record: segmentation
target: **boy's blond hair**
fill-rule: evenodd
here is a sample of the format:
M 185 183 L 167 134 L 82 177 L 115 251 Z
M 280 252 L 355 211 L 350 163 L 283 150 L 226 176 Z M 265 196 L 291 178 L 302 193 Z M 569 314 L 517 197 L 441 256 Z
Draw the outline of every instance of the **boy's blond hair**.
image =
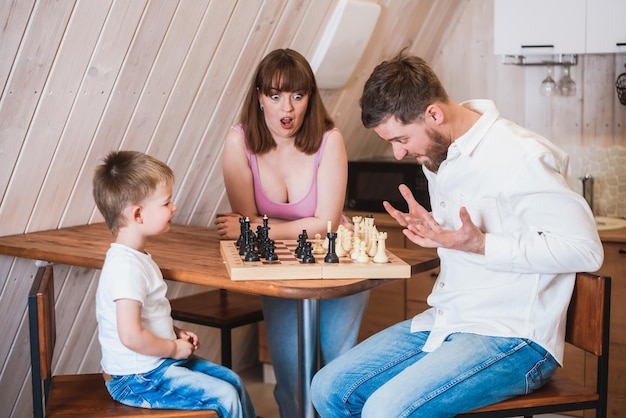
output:
M 97 207 L 104 217 L 106 224 L 112 235 L 116 236 L 120 228 L 126 226 L 126 220 L 123 215 L 123 211 L 129 206 L 140 204 L 154 192 L 160 184 L 172 185 L 174 181 L 174 173 L 168 165 L 146 154 L 135 151 L 113 151 L 104 158 L 103 163 L 96 168 L 93 180 L 93 194 Z

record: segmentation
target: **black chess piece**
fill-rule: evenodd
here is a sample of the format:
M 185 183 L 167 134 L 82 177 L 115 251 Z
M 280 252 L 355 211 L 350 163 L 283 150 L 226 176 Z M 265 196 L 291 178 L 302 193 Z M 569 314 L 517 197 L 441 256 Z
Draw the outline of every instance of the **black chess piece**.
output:
M 255 240 L 251 240 L 247 243 L 246 247 L 247 250 L 244 256 L 244 261 L 249 262 L 261 261 L 259 255 L 255 249 Z
M 328 232 L 327 234 L 328 240 L 329 238 L 328 252 L 324 259 L 325 264 L 326 263 L 339 263 L 339 258 L 336 253 L 335 250 L 335 244 L 337 236 L 337 233 L 332 232 Z
M 243 232 L 241 243 L 238 247 L 239 249 L 239 255 L 244 257 L 248 250 L 248 244 L 250 240 L 250 235 L 251 231 L 248 229 L 244 229 Z
M 306 242 L 303 252 L 302 263 L 306 264 L 310 264 L 315 263 L 315 259 L 313 255 L 312 248 L 312 243 L 310 242 Z
M 244 239 L 244 232 L 246 228 L 245 218 L 240 216 L 239 220 L 240 224 L 240 234 L 235 244 L 237 248 L 239 248 L 245 243 Z
M 268 224 L 269 220 L 267 216 L 268 215 L 264 215 L 263 220 L 263 224 L 262 228 L 263 232 L 263 238 L 266 240 L 270 239 L 269 238 L 269 230 L 271 229 Z
M 275 252 L 275 241 L 270 239 L 267 243 L 267 248 L 265 256 L 266 261 L 272 262 L 274 261 L 278 261 L 279 259 L 278 255 Z
M 296 258 L 301 259 L 303 258 L 303 254 L 306 242 L 307 242 L 308 236 L 306 230 L 303 230 L 301 234 L 299 234 L 297 242 L 297 246 L 295 250 L 294 251 Z
M 264 236 L 263 231 L 263 227 L 260 225 L 257 226 L 256 243 L 256 247 L 260 256 L 264 257 L 265 253 L 265 241 L 263 237 Z

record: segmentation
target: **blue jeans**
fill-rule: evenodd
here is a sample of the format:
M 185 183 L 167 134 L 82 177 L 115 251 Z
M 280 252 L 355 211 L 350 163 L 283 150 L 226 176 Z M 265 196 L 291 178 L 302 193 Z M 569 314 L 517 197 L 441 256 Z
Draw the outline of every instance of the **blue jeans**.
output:
M 299 415 L 296 400 L 298 389 L 298 381 L 297 304 L 296 300 L 264 296 L 262 300 L 269 348 L 276 379 L 274 394 L 282 418 L 293 418 Z M 327 363 L 354 346 L 357 338 L 361 320 L 369 298 L 368 291 L 341 298 L 320 300 L 320 342 L 322 358 L 322 364 Z
M 526 339 L 494 337 L 463 333 L 451 334 L 440 347 L 429 353 L 423 352 L 422 348 L 429 334 L 425 332 L 410 333 L 410 319 L 379 332 L 324 367 L 314 377 L 311 389 L 311 396 L 315 407 L 322 418 L 337 417 L 430 417 L 445 418 L 522 394 L 527 394 L 542 386 L 558 367 L 558 363 L 540 346 Z
M 192 356 L 186 360 L 167 359 L 157 368 L 147 373 L 126 375 L 112 375 L 113 381 L 106 381 L 106 386 L 113 399 L 124 404 L 137 407 L 160 409 L 205 410 L 209 409 L 218 411 L 220 417 L 239 418 L 255 418 L 256 415 L 249 396 L 239 376 L 230 369 L 196 356 Z

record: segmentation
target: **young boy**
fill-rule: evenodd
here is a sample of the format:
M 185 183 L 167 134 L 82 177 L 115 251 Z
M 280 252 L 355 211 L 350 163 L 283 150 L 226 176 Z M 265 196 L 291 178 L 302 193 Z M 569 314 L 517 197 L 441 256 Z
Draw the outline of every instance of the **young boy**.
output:
M 112 397 L 121 403 L 137 407 L 171 409 L 218 410 L 220 417 L 251 418 L 256 416 L 250 398 L 240 378 L 232 370 L 193 355 L 199 344 L 198 337 L 194 333 L 174 327 L 166 294 L 167 288 L 159 268 L 145 249 L 148 237 L 168 232 L 175 208 L 171 200 L 174 173 L 165 163 L 142 153 L 131 151 L 118 151 L 110 153 L 96 170 L 93 182 L 93 192 L 96 203 L 115 241 L 107 252 L 96 295 L 96 313 L 102 350 L 102 362 L 107 388 Z

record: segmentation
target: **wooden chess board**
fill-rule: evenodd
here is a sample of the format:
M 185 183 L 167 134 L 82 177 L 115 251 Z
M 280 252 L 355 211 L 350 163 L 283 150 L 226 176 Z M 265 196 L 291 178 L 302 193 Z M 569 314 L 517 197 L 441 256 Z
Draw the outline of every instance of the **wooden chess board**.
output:
M 314 254 L 316 263 L 306 264 L 296 258 L 294 252 L 298 242 L 294 241 L 275 241 L 276 247 L 275 253 L 279 257 L 279 261 L 269 262 L 263 260 L 252 262 L 245 262 L 239 254 L 235 241 L 220 241 L 220 252 L 232 280 L 283 280 L 306 279 L 331 279 L 364 278 L 368 279 L 409 278 L 411 274 L 411 266 L 388 250 L 386 250 L 389 259 L 389 263 L 375 263 L 371 260 L 366 263 L 355 262 L 348 257 L 339 257 L 339 263 L 324 263 L 325 254 Z

